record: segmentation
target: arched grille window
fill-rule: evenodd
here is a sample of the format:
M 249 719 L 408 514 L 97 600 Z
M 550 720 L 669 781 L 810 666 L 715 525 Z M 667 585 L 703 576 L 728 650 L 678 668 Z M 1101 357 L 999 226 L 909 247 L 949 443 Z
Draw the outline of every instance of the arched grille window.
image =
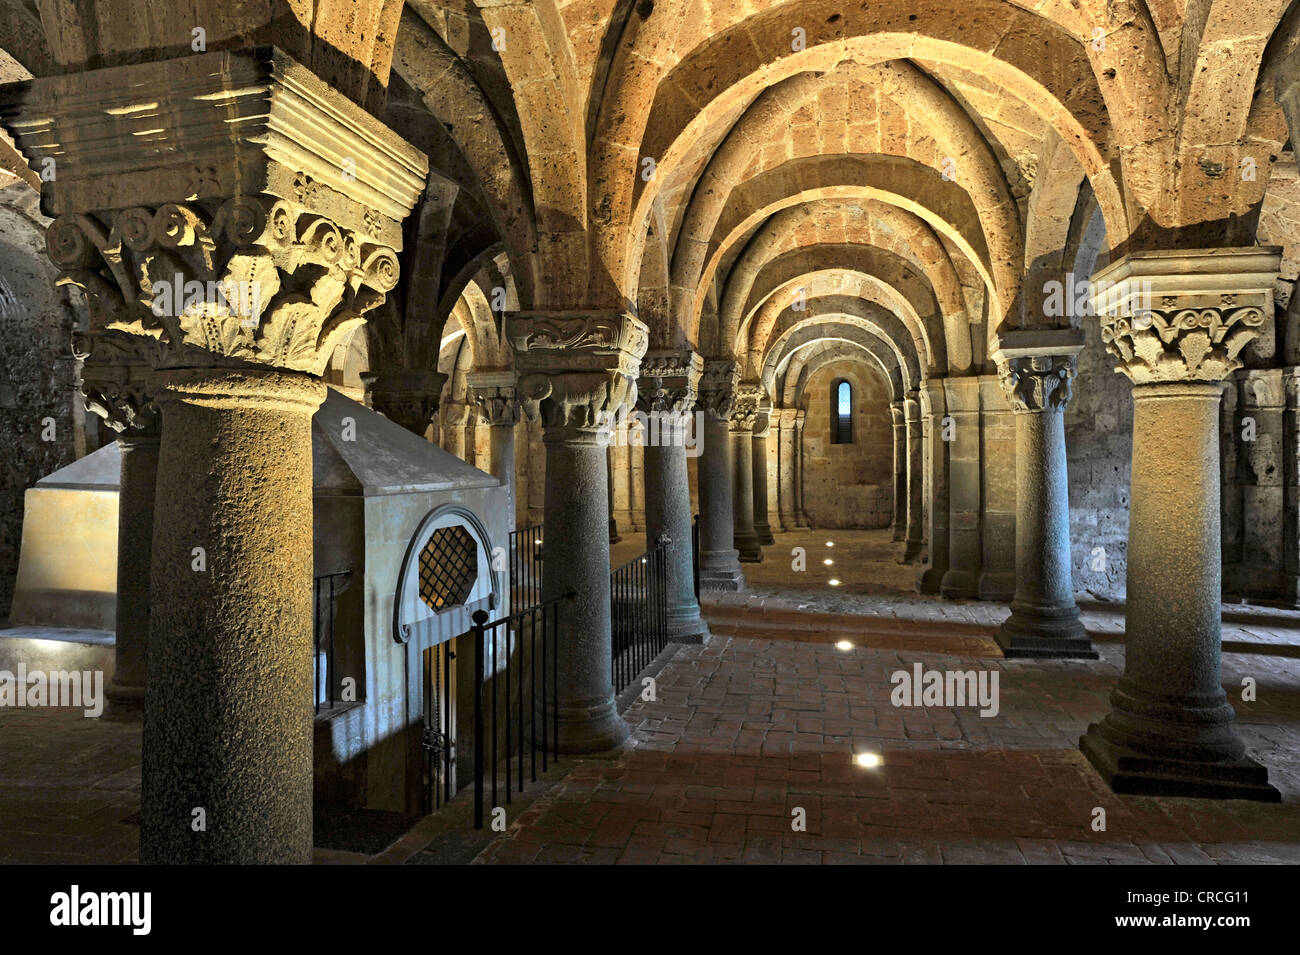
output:
M 853 444 L 852 424 L 853 420 L 853 403 L 852 386 L 849 381 L 841 379 L 832 383 L 831 396 L 831 443 L 836 444 Z

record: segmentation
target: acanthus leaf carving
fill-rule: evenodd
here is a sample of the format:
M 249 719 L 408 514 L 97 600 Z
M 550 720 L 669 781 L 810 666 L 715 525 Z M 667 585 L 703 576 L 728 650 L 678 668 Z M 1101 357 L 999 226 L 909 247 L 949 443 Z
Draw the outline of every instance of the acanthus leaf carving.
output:
M 1119 360 L 1117 370 L 1128 376 L 1134 384 L 1168 381 L 1220 381 L 1242 366 L 1239 353 L 1257 335 L 1266 318 L 1264 310 L 1254 306 L 1235 308 L 1226 306 L 1141 310 L 1128 315 L 1110 315 L 1103 318 L 1101 326 L 1102 339 L 1110 353 Z
M 54 220 L 47 233 L 47 251 L 61 271 L 59 281 L 82 287 L 91 303 L 93 335 L 109 330 L 155 338 L 162 344 L 159 365 L 203 366 L 250 363 L 321 375 L 336 344 L 352 332 L 398 282 L 396 250 L 374 245 L 318 214 L 275 198 L 241 196 L 216 205 L 167 203 L 155 209 L 134 206 L 103 217 L 73 213 Z

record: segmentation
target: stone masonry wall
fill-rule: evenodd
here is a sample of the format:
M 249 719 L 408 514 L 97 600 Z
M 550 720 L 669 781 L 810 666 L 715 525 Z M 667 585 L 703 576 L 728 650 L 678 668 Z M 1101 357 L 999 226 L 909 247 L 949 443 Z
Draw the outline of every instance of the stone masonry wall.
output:
M 22 183 L 0 189 L 0 341 L 4 342 L 4 361 L 0 365 L 0 605 L 0 624 L 8 619 L 18 564 L 22 529 L 24 494 L 38 479 L 72 462 L 79 452 L 75 415 L 80 414 L 73 400 L 75 366 L 69 350 L 75 315 L 64 292 L 54 287 L 55 270 L 44 254 L 44 219 L 38 211 L 36 193 Z
M 893 439 L 888 385 L 882 376 L 860 361 L 845 360 L 828 364 L 811 376 L 806 393 L 807 414 L 804 430 L 804 507 L 814 527 L 857 528 L 883 528 L 891 525 L 893 518 Z M 843 377 L 853 385 L 853 444 L 831 444 L 831 383 Z
M 1127 556 L 1133 405 L 1129 380 L 1113 370 L 1114 365 L 1100 338 L 1100 324 L 1095 318 L 1083 317 L 1079 324 L 1085 329 L 1086 343 L 1079 357 L 1073 400 L 1067 405 L 1065 422 L 1069 482 L 1073 583 L 1078 594 L 1105 600 L 1118 600 L 1124 597 Z

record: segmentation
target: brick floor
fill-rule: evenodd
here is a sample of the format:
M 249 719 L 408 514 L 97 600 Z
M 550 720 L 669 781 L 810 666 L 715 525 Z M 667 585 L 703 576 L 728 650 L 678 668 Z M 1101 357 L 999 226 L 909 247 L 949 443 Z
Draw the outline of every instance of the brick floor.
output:
M 740 862 L 851 864 L 982 863 L 1128 864 L 1300 862 L 1300 612 L 1225 606 L 1223 680 L 1238 711 L 1238 730 L 1283 794 L 1283 804 L 1120 796 L 1112 794 L 1076 749 L 1080 733 L 1108 710 L 1107 695 L 1123 668 L 1123 606 L 1089 603 L 1084 616 L 1102 657 L 1093 663 L 1002 660 L 990 635 L 1008 611 L 1002 605 L 925 599 L 870 580 L 902 580 L 887 533 L 779 535 L 764 564 L 746 566 L 751 592 L 717 597 L 705 606 L 715 638 L 708 646 L 682 648 L 657 678 L 657 702 L 636 702 L 625 714 L 635 730 L 628 750 L 612 762 L 582 764 L 476 859 L 480 863 L 559 862 L 687 863 Z M 894 708 L 890 675 L 920 662 L 925 669 L 998 671 L 1001 712 L 987 719 L 971 707 Z M 770 556 L 803 545 L 812 565 L 813 544 L 835 537 L 837 588 Z M 1241 703 L 1239 689 L 1245 675 L 1258 681 L 1257 702 Z M 877 752 L 884 762 L 873 770 L 854 766 L 854 753 Z M 1105 809 L 1105 832 L 1092 829 L 1097 807 Z M 802 808 L 807 828 L 795 832 L 793 812 Z M 855 643 L 848 653 L 833 647 L 842 638 Z
M 1114 796 L 1077 752 L 1078 735 L 1107 710 L 1106 697 L 1123 668 L 1122 606 L 1089 604 L 1084 617 L 1102 656 L 1097 662 L 1012 662 L 999 657 L 989 635 L 1008 611 L 999 605 L 931 600 L 870 583 L 873 561 L 894 561 L 888 535 L 836 533 L 837 550 L 862 556 L 861 579 L 836 588 L 782 571 L 774 559 L 763 574 L 751 573 L 752 592 L 711 600 L 706 608 L 716 638 L 706 646 L 681 648 L 658 676 L 656 702 L 636 702 L 626 714 L 634 730 L 627 750 L 613 759 L 583 760 L 525 810 L 474 861 L 481 863 L 645 863 L 760 862 L 844 864 L 1013 863 L 1130 864 L 1300 862 L 1300 612 L 1243 606 L 1225 606 L 1223 680 L 1238 711 L 1238 730 L 1283 794 L 1283 804 Z M 121 862 L 138 857 L 139 726 L 83 718 L 78 712 L 0 708 L 0 862 Z M 961 707 L 895 708 L 890 675 L 920 662 L 924 668 L 998 672 L 1001 710 L 992 719 Z M 413 835 L 407 851 L 372 857 L 317 850 L 318 862 L 402 861 L 420 850 Z M 853 766 L 852 755 L 863 750 L 879 753 L 884 763 L 874 770 Z M 1246 675 L 1258 681 L 1258 701 L 1241 703 L 1239 688 Z M 1096 807 L 1106 809 L 1106 831 L 1091 829 Z M 803 809 L 804 831 L 792 828 L 795 809 Z M 848 653 L 833 646 L 841 638 L 855 643 Z

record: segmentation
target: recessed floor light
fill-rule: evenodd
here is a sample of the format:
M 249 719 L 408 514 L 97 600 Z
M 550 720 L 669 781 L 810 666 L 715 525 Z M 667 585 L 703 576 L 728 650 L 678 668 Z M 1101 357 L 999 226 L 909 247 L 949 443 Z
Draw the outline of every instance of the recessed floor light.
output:
M 847 640 L 840 640 L 835 644 L 836 648 L 842 651 L 847 651 L 853 649 L 853 644 Z
M 882 760 L 879 754 L 867 752 L 856 754 L 854 761 L 857 766 L 864 768 L 876 768 L 882 765 Z
M 826 541 L 825 546 L 829 547 L 833 547 L 835 546 L 833 541 Z
M 841 582 L 839 579 L 833 578 L 828 581 L 830 586 L 839 586 Z
M 823 563 L 828 566 L 833 565 L 834 561 L 832 559 L 828 558 L 824 559 Z

